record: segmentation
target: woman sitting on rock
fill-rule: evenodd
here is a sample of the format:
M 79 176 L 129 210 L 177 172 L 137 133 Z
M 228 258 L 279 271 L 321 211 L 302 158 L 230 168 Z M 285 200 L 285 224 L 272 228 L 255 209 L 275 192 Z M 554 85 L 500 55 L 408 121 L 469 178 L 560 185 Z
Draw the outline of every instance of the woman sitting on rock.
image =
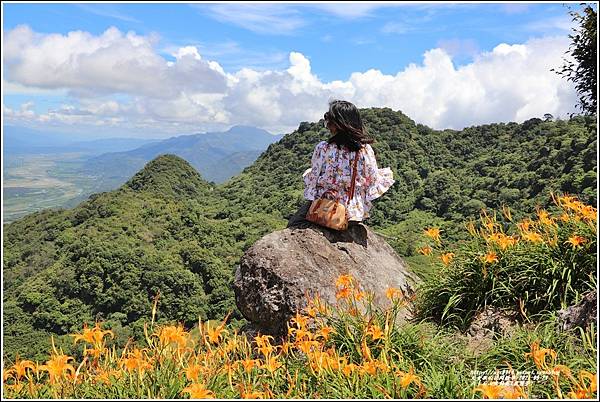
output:
M 311 201 L 319 199 L 336 199 L 346 207 L 346 216 L 350 226 L 369 217 L 369 211 L 372 206 L 371 201 L 383 195 L 394 183 L 393 174 L 390 168 L 378 168 L 373 150 L 369 144 L 374 141 L 368 137 L 359 112 L 355 105 L 347 101 L 335 100 L 329 103 L 329 111 L 324 114 L 324 124 L 332 135 L 327 141 L 323 141 L 317 144 L 313 153 L 311 161 L 311 166 L 303 175 L 305 185 L 304 198 Z M 311 202 L 307 202 L 298 212 L 287 226 L 295 226 L 302 221 L 311 206 Z M 353 166 L 356 166 L 356 175 L 354 183 L 354 189 L 352 189 Z M 354 194 L 350 197 L 352 190 Z

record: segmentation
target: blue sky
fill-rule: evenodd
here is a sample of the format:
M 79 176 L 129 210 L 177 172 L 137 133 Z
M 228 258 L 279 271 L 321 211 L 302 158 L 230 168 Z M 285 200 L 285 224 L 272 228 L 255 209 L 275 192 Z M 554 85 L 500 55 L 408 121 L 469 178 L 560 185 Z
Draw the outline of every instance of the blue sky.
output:
M 226 78 L 219 90 L 202 88 L 187 91 L 183 82 L 168 100 L 174 108 L 187 102 L 213 117 L 194 120 L 190 114 L 170 118 L 167 110 L 154 110 L 162 94 L 138 92 L 126 83 L 104 88 L 97 80 L 112 78 L 105 70 L 95 77 L 87 77 L 87 71 L 68 71 L 70 79 L 32 79 L 32 74 L 44 75 L 53 60 L 37 66 L 31 51 L 15 50 L 4 59 L 5 76 L 4 113 L 17 124 L 36 126 L 43 114 L 54 129 L 78 129 L 87 126 L 103 126 L 90 120 L 63 117 L 98 114 L 100 122 L 107 118 L 123 132 L 139 136 L 145 125 L 131 124 L 134 108 L 136 120 L 157 120 L 151 136 L 166 136 L 178 131 L 226 128 L 234 124 L 253 124 L 275 131 L 292 129 L 299 121 L 318 118 L 317 109 L 293 111 L 292 116 L 283 117 L 294 99 L 311 102 L 308 98 L 347 96 L 361 106 L 387 106 L 403 110 L 417 110 L 389 93 L 378 96 L 361 93 L 373 86 L 365 73 L 376 70 L 382 75 L 371 74 L 373 80 L 401 80 L 403 87 L 413 87 L 409 78 L 412 64 L 426 76 L 434 68 L 426 69 L 425 54 L 439 48 L 443 53 L 432 53 L 431 58 L 443 62 L 448 55 L 453 71 L 467 73 L 471 66 L 484 66 L 489 58 L 509 57 L 497 47 L 503 44 L 523 56 L 532 53 L 519 50 L 518 46 L 543 47 L 537 40 L 564 50 L 571 23 L 565 6 L 560 3 L 377 3 L 301 3 L 253 4 L 245 3 L 145 4 L 129 3 L 29 4 L 4 2 L 2 6 L 4 40 L 34 51 L 42 40 L 48 50 L 36 53 L 52 60 L 51 51 L 71 61 L 106 48 L 131 32 L 130 45 L 144 40 L 149 63 L 178 64 L 177 49 L 187 49 L 195 60 L 198 80 L 220 80 L 203 76 L 209 62 L 218 63 Z M 466 126 L 495 118 L 487 110 L 480 118 L 460 119 L 408 116 L 433 126 Z M 566 104 L 573 99 L 573 92 L 554 81 L 545 83 L 563 96 L 562 101 L 546 108 L 556 113 L 568 113 Z M 75 45 L 66 39 L 72 31 L 81 31 L 103 43 L 88 51 L 80 49 L 85 39 Z M 281 119 L 251 117 L 242 111 L 253 107 L 274 108 L 280 111 Z M 474 91 L 497 94 L 496 102 L 509 102 L 512 88 L 499 95 L 500 89 L 478 84 Z M 524 118 L 528 106 L 524 105 L 511 114 L 498 114 L 497 121 Z M 293 65 L 291 53 L 296 54 L 297 74 L 286 84 L 282 75 Z M 423 91 L 435 91 L 435 86 L 413 88 L 418 98 Z M 119 62 L 115 60 L 105 67 L 117 75 Z M 130 76 L 114 76 L 115 81 L 136 80 L 136 72 Z M 111 57 L 128 59 L 121 47 Z M 468 109 L 467 100 L 457 99 L 453 104 Z M 261 78 L 239 74 L 242 69 L 250 70 Z M 431 115 L 442 114 L 450 105 L 443 105 Z M 361 73 L 360 82 L 352 82 L 352 74 Z M 247 97 L 247 109 L 235 105 Z M 105 35 L 109 28 L 120 34 Z M 438 82 L 440 89 L 450 84 Z M 527 95 L 512 94 L 520 99 Z M 325 98 L 318 108 L 328 103 Z M 128 122 L 119 126 L 118 120 Z

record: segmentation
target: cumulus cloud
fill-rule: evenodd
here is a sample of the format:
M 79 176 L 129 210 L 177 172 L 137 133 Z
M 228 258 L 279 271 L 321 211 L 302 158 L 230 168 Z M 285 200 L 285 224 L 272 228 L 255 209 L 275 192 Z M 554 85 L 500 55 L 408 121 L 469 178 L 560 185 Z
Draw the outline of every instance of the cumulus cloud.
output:
M 95 36 L 87 32 L 77 31 L 70 32 L 66 35 L 56 34 L 44 35 L 35 33 L 27 26 L 19 26 L 7 33 L 5 37 L 4 57 L 8 80 L 28 86 L 49 89 L 68 88 L 74 95 L 91 96 L 99 94 L 127 93 L 162 98 L 176 97 L 183 90 L 207 92 L 223 92 L 226 87 L 225 77 L 219 65 L 201 60 L 198 54 L 185 47 L 174 63 L 169 63 L 155 51 L 153 46 L 158 38 L 141 36 L 131 32 L 124 34 L 112 26 L 99 36 Z
M 479 47 L 477 43 L 474 39 L 468 39 L 453 38 L 449 39 L 442 39 L 437 42 L 437 47 L 441 48 L 453 57 L 465 55 L 466 56 L 474 56 L 480 52 Z
M 155 48 L 157 38 L 121 32 L 114 27 L 97 36 L 84 32 L 43 35 L 21 25 L 5 35 L 5 75 L 14 88 L 37 88 L 69 91 L 72 101 L 59 108 L 37 115 L 28 104 L 17 110 L 4 108 L 4 116 L 13 119 L 69 124 L 108 125 L 141 130 L 151 129 L 169 133 L 182 133 L 223 129 L 235 124 L 255 125 L 275 132 L 291 131 L 302 121 L 315 121 L 321 118 L 329 100 L 336 98 L 349 100 L 361 107 L 389 107 L 403 112 L 416 121 L 438 129 L 451 128 L 459 129 L 469 125 L 513 121 L 519 122 L 548 113 L 562 117 L 573 111 L 577 98 L 573 85 L 549 70 L 560 65 L 568 44 L 568 37 L 544 37 L 517 44 L 499 44 L 489 52 L 476 52 L 471 63 L 457 67 L 447 49 L 437 48 L 425 51 L 422 62 L 409 64 L 395 74 L 384 74 L 376 69 L 353 73 L 348 80 L 323 81 L 312 71 L 310 58 L 299 52 L 289 52 L 287 69 L 261 70 L 243 68 L 234 72 L 226 72 L 216 60 L 206 60 L 196 46 L 182 46 L 171 51 L 172 60 L 165 59 Z

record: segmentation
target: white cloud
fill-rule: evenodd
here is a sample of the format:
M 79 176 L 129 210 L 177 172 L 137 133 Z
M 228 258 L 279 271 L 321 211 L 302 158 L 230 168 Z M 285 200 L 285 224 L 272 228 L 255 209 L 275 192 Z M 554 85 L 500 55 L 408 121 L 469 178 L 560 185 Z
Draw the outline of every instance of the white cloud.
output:
M 480 54 L 472 63 L 456 69 L 449 55 L 441 49 L 426 51 L 423 66 L 412 65 L 394 76 L 386 76 L 375 70 L 353 74 L 351 81 L 359 94 L 355 100 L 362 105 L 384 105 L 401 110 L 416 121 L 438 128 L 460 128 L 470 125 L 504 121 L 522 121 L 528 118 L 542 116 L 545 112 L 563 116 L 572 111 L 577 98 L 571 85 L 549 70 L 558 65 L 568 44 L 568 38 L 556 37 L 555 38 L 533 39 L 523 44 L 510 45 L 500 44 L 490 52 Z
M 472 39 L 466 39 L 452 38 L 450 39 L 443 39 L 438 41 L 437 44 L 438 47 L 444 49 L 447 53 L 453 57 L 458 56 L 466 55 L 467 56 L 473 56 L 479 53 L 479 47 L 476 41 Z
M 230 23 L 260 34 L 291 34 L 300 28 L 306 25 L 307 21 L 302 18 L 297 10 L 284 4 L 270 4 L 264 3 L 252 4 L 248 3 L 240 4 L 230 4 L 223 3 L 211 5 L 199 4 L 192 6 L 201 11 L 205 11 L 213 18 L 219 21 Z
M 388 22 L 381 28 L 381 32 L 383 33 L 390 34 L 392 33 L 397 34 L 403 34 L 409 32 L 412 28 L 409 24 L 401 22 Z
M 226 72 L 216 61 L 206 59 L 196 46 L 182 46 L 171 51 L 175 61 L 167 61 L 154 49 L 155 39 L 130 33 L 124 34 L 113 28 L 98 36 L 83 32 L 72 32 L 66 35 L 40 35 L 25 27 L 19 27 L 5 34 L 5 71 L 15 88 L 65 89 L 75 97 L 60 108 L 36 114 L 28 104 L 17 110 L 4 108 L 4 118 L 50 124 L 110 126 L 128 129 L 160 131 L 171 134 L 223 129 L 235 124 L 254 125 L 275 132 L 291 131 L 302 121 L 315 121 L 321 118 L 329 100 L 336 98 L 349 100 L 361 107 L 389 107 L 403 112 L 416 121 L 438 129 L 463 127 L 494 122 L 521 121 L 548 113 L 561 117 L 573 112 L 577 97 L 572 85 L 549 69 L 560 66 L 570 40 L 563 36 L 532 39 L 524 43 L 499 44 L 492 51 L 475 54 L 471 63 L 457 67 L 448 51 L 441 48 L 431 49 L 424 53 L 422 63 L 412 63 L 394 74 L 385 74 L 375 69 L 353 73 L 347 81 L 322 82 L 312 71 L 310 58 L 299 52 L 289 53 L 287 68 L 267 70 L 243 68 L 236 72 Z
M 21 104 L 19 110 L 15 110 L 11 108 L 7 107 L 3 105 L 3 117 L 15 121 L 27 121 L 35 118 L 35 112 L 31 109 L 35 106 L 33 102 L 29 101 Z
M 140 21 L 130 16 L 124 14 L 118 11 L 115 6 L 108 4 L 101 4 L 96 6 L 89 4 L 77 4 L 76 6 L 84 10 L 94 14 L 111 18 L 114 18 L 122 21 L 140 23 Z
M 199 59 L 188 48 L 184 48 L 175 63 L 168 64 L 165 59 L 158 55 L 153 47 L 158 38 L 139 36 L 132 32 L 124 34 L 112 26 L 99 36 L 95 36 L 87 32 L 77 31 L 70 32 L 66 35 L 56 34 L 42 35 L 35 33 L 27 26 L 19 26 L 5 34 L 4 59 L 8 80 L 27 86 L 48 89 L 68 89 L 74 94 L 81 96 L 94 96 L 98 94 L 124 93 L 163 98 L 177 96 L 182 90 L 192 90 L 206 92 L 222 92 L 226 86 L 226 81 L 219 66 Z
M 573 28 L 577 28 L 577 24 L 572 19 L 570 16 L 559 16 L 555 17 L 546 18 L 531 22 L 525 26 L 525 30 L 526 29 L 533 32 L 544 33 L 571 33 Z
M 364 3 L 353 2 L 349 3 L 339 2 L 337 3 L 325 3 L 312 5 L 308 4 L 305 6 L 316 8 L 331 14 L 337 17 L 351 20 L 360 18 L 364 18 L 372 16 L 372 11 L 384 7 L 394 6 L 394 4 L 389 4 L 372 2 Z
M 505 4 L 501 4 L 500 7 L 501 12 L 502 12 L 509 15 L 514 14 L 521 14 L 530 11 L 531 4 L 517 3 L 507 3 Z

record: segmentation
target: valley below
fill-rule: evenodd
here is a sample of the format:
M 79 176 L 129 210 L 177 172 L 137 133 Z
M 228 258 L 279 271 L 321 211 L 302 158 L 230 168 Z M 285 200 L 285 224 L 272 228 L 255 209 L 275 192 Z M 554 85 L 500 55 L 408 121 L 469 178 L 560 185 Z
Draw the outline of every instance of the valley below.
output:
M 3 213 L 4 223 L 9 223 L 38 210 L 56 207 L 73 207 L 95 192 L 102 191 L 102 183 L 98 183 L 97 177 L 83 175 L 78 171 L 85 161 L 85 155 L 81 153 L 61 153 L 59 154 L 25 154 L 5 157 L 4 164 L 3 199 Z

